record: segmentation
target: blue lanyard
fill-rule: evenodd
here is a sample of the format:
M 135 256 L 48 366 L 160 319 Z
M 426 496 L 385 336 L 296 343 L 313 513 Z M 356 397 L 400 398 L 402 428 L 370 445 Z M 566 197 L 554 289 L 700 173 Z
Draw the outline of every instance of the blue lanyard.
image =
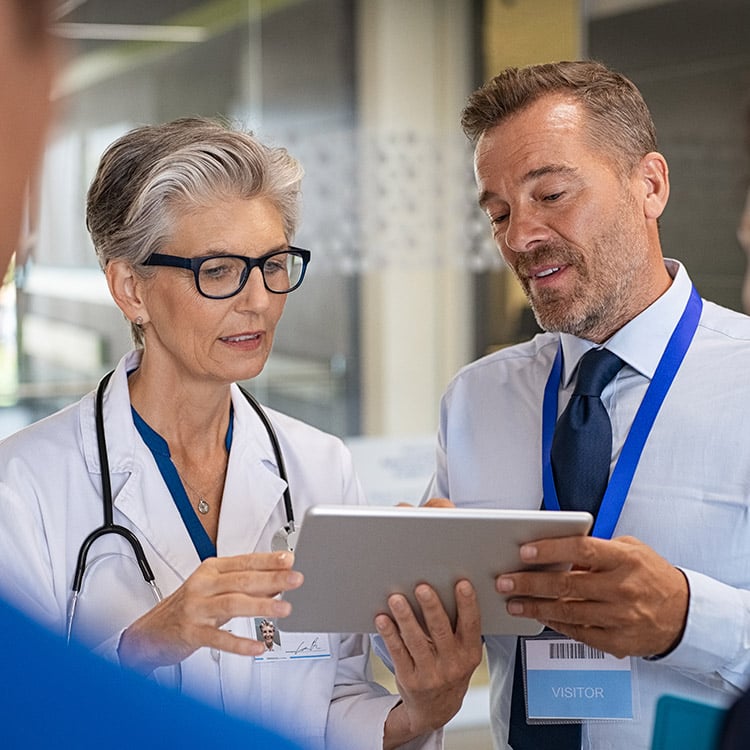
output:
M 695 334 L 702 312 L 702 300 L 694 287 L 681 317 L 671 336 L 636 414 L 607 487 L 591 535 L 601 538 L 611 538 L 623 508 L 641 455 L 658 413 Z M 551 464 L 550 452 L 558 411 L 558 393 L 562 370 L 562 347 L 560 344 L 545 388 L 542 413 L 542 465 L 544 508 L 551 510 L 560 510 Z
M 132 414 L 136 428 L 153 455 L 162 476 L 168 488 L 198 554 L 201 560 L 217 556 L 216 547 L 208 535 L 195 512 L 175 467 L 171 460 L 171 456 L 167 442 L 142 419 L 135 409 L 131 407 Z M 230 419 L 225 441 L 227 452 L 231 448 L 233 429 L 233 410 L 230 410 Z

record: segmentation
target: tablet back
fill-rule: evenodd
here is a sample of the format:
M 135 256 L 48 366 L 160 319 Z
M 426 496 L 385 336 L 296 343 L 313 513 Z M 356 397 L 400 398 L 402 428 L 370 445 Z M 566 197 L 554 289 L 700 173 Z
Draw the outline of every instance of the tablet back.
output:
M 309 509 L 304 519 L 295 551 L 295 568 L 306 576 L 303 586 L 283 596 L 294 606 L 291 615 L 278 622 L 282 630 L 302 632 L 374 632 L 374 617 L 381 612 L 388 613 L 387 600 L 391 593 L 402 593 L 409 599 L 418 616 L 420 612 L 413 593 L 416 585 L 424 581 L 436 589 L 451 619 L 455 623 L 456 610 L 453 591 L 456 583 L 463 578 L 469 579 L 477 589 L 481 609 L 483 634 L 537 634 L 543 627 L 535 620 L 511 617 L 506 611 L 505 598 L 495 591 L 496 575 L 531 567 L 521 563 L 518 551 L 521 544 L 537 539 L 586 534 L 592 523 L 591 515 L 584 512 L 565 512 L 440 508 L 361 507 L 319 505 Z

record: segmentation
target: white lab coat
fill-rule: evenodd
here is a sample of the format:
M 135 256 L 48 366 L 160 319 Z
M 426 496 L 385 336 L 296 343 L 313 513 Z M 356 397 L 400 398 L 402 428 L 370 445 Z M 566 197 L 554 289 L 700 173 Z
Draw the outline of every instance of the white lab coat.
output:
M 0 570 L 4 595 L 26 612 L 63 634 L 71 583 L 79 547 L 85 536 L 102 523 L 101 479 L 95 425 L 93 392 L 76 403 L 0 443 L 0 514 Z M 181 663 L 181 690 L 238 716 L 266 724 L 310 748 L 371 749 L 382 748 L 383 722 L 398 699 L 370 679 L 366 636 L 331 634 L 331 659 L 317 661 L 299 660 L 268 663 L 202 648 Z M 151 453 L 133 426 L 126 373 L 138 365 L 139 352 L 131 352 L 119 363 L 104 397 L 104 419 L 114 500 L 114 521 L 133 531 L 142 544 L 163 596 L 172 592 L 199 566 L 199 558 Z M 286 522 L 282 494 L 285 485 L 278 475 L 274 452 L 262 424 L 237 388 L 233 386 L 234 428 L 217 541 L 219 556 L 270 550 L 272 536 Z M 72 635 L 114 660 L 121 631 L 154 604 L 153 593 L 140 574 L 128 544 L 119 536 L 110 534 L 96 541 L 91 550 Z M 268 412 L 280 440 L 298 521 L 312 503 L 364 503 L 348 452 L 340 440 L 278 413 Z M 225 626 L 238 635 L 253 637 L 249 618 L 237 618 Z M 153 674 L 161 682 L 175 684 L 177 669 L 164 667 Z M 440 747 L 439 733 L 409 746 Z

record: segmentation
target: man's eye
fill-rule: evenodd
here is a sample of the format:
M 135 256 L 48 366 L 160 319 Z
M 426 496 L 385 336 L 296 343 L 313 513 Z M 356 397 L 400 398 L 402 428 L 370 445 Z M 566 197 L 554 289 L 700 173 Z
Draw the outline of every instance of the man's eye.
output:
M 497 225 L 503 222 L 507 219 L 508 215 L 507 213 L 503 214 L 499 214 L 495 216 L 490 216 L 490 221 L 492 225 Z
M 558 193 L 554 193 L 546 195 L 545 195 L 543 200 L 549 202 L 553 202 L 559 199 L 563 194 L 563 192 L 556 192 Z

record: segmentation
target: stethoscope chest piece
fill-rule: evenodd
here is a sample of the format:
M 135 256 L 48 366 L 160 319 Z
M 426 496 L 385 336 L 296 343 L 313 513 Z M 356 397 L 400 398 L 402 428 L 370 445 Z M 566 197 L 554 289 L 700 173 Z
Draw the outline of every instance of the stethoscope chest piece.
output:
M 281 551 L 286 551 L 293 552 L 297 542 L 299 530 L 293 523 L 289 523 L 278 530 L 272 538 L 271 545 L 272 551 L 276 552 Z

